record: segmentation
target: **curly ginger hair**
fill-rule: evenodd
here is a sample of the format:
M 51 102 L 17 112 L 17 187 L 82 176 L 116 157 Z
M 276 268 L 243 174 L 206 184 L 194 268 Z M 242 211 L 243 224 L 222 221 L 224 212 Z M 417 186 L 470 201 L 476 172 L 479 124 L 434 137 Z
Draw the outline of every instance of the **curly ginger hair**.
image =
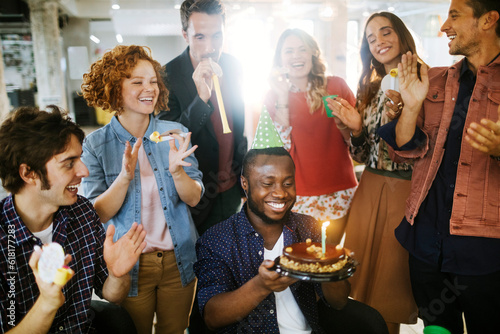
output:
M 114 112 L 119 116 L 123 111 L 122 82 L 125 78 L 129 78 L 134 68 L 140 60 L 145 60 L 150 62 L 155 70 L 158 81 L 159 94 L 154 113 L 156 115 L 163 110 L 168 110 L 168 102 L 169 92 L 163 81 L 163 71 L 161 65 L 151 57 L 151 52 L 150 48 L 136 45 L 118 45 L 111 50 L 106 52 L 103 57 L 92 64 L 89 72 L 84 74 L 81 88 L 83 96 L 89 106 L 101 108 L 109 112 Z

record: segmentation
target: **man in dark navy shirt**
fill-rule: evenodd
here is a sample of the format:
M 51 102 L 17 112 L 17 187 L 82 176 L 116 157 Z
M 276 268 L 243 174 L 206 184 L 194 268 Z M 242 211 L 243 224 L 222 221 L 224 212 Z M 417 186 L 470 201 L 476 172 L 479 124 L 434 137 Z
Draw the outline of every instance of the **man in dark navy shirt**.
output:
M 314 241 L 320 241 L 319 225 L 314 218 L 290 212 L 296 199 L 294 176 L 295 168 L 292 158 L 284 148 L 275 147 L 249 151 L 244 159 L 242 185 L 248 196 L 247 203 L 241 212 L 208 230 L 197 243 L 197 251 L 198 261 L 195 265 L 195 272 L 199 280 L 198 300 L 205 320 L 209 328 L 223 328 L 222 332 L 234 333 L 237 328 L 253 333 L 276 333 L 284 326 L 289 326 L 293 329 L 302 333 L 321 332 L 318 322 L 315 288 L 314 284 L 301 282 L 269 270 L 275 264 L 270 259 L 282 253 L 283 247 L 310 238 Z M 350 286 L 348 281 L 342 281 L 317 285 L 318 290 L 333 307 L 340 309 L 346 305 Z M 285 302 L 287 307 L 283 308 L 280 300 Z M 270 256 L 266 256 L 268 252 L 275 252 Z
M 295 166 L 289 154 L 282 146 L 262 149 L 251 149 L 245 157 L 243 164 L 242 186 L 247 195 L 247 201 L 240 212 L 209 229 L 197 242 L 197 261 L 194 267 L 198 280 L 198 297 L 201 313 L 209 327 L 221 333 L 325 333 L 387 333 L 385 322 L 378 312 L 364 304 L 347 299 L 351 286 L 348 281 L 317 283 L 306 282 L 279 275 L 272 269 L 275 258 L 282 254 L 283 248 L 297 242 L 304 242 L 308 238 L 317 242 L 321 241 L 320 224 L 312 217 L 291 212 L 296 197 L 294 180 Z M 322 297 L 318 303 L 316 296 Z

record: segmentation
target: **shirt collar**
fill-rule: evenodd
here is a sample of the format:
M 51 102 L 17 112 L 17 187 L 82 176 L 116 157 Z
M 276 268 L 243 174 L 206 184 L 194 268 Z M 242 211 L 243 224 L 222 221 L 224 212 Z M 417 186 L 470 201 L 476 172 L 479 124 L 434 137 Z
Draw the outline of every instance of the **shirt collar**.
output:
M 458 62 L 451 66 L 450 67 L 449 69 L 457 69 L 458 64 L 460 64 L 461 62 L 462 66 L 460 72 L 460 77 L 468 70 L 470 70 L 468 65 L 468 61 L 466 57 L 465 57 L 459 62 Z M 491 65 L 495 63 L 500 63 L 500 53 L 496 55 L 485 67 L 489 67 Z
M 16 232 L 15 239 L 16 247 L 26 242 L 34 237 L 33 233 L 27 228 L 25 224 L 19 216 L 15 208 L 14 203 L 13 195 L 11 194 L 5 199 L 5 203 L 3 208 L 4 214 L 7 213 L 7 217 L 10 217 L 8 224 L 13 224 Z M 69 220 L 69 215 L 65 207 L 60 207 L 58 211 L 54 214 L 53 223 L 53 242 L 57 242 L 63 245 L 66 238 L 65 228 Z
M 487 66 L 488 66 L 494 62 L 499 58 L 500 54 L 499 52 L 492 60 L 492 61 L 489 62 Z
M 134 143 L 137 139 L 126 130 L 118 120 L 117 116 L 113 116 L 110 123 L 111 128 L 116 135 L 119 141 L 123 143 L 123 144 L 127 141 Z M 155 131 L 157 119 L 152 114 L 148 116 L 150 119 L 148 127 L 144 136 L 145 136 L 146 140 L 149 140 L 150 135 Z
M 238 226 L 237 231 L 242 235 L 254 234 L 257 233 L 251 224 L 246 214 L 246 210 L 247 204 L 245 203 L 242 207 L 239 213 Z
M 32 234 L 22 221 L 17 212 L 14 205 L 14 198 L 12 194 L 9 194 L 4 203 L 3 210 L 4 211 L 3 216 L 9 217 L 7 224 L 13 224 L 15 232 L 15 239 L 16 247 L 23 243 L 30 239 L 33 235 Z
M 475 77 L 473 73 L 469 68 L 468 61 L 465 57 L 464 60 L 462 63 L 462 67 L 461 67 L 459 79 L 460 81 L 464 79 L 470 79 L 474 80 Z

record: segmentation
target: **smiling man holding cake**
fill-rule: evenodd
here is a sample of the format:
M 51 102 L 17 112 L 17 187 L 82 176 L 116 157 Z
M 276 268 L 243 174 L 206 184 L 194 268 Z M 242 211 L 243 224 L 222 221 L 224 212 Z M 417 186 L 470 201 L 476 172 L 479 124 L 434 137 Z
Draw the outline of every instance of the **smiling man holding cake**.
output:
M 199 286 L 198 297 L 201 312 L 209 328 L 216 329 L 222 333 L 242 332 L 255 333 L 273 333 L 293 331 L 297 333 L 324 333 L 319 320 L 317 295 L 332 308 L 340 310 L 347 305 L 350 285 L 347 280 L 322 283 L 310 283 L 283 276 L 272 270 L 274 259 L 283 253 L 283 248 L 292 244 L 310 239 L 314 242 L 320 241 L 320 224 L 312 217 L 291 212 L 296 197 L 295 186 L 295 168 L 292 158 L 284 148 L 274 127 L 265 124 L 273 124 L 265 110 L 260 120 L 253 146 L 244 158 L 241 184 L 247 195 L 247 201 L 241 211 L 211 228 L 198 240 L 196 248 L 198 259 L 195 268 Z

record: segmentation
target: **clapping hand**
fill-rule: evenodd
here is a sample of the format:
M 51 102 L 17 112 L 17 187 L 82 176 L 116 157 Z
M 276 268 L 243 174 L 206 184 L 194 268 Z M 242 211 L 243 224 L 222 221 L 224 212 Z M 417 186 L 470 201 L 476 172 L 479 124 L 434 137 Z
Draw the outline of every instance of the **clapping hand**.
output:
M 287 68 L 273 68 L 269 77 L 269 83 L 270 87 L 277 97 L 276 103 L 279 105 L 288 105 L 289 93 L 290 82 L 287 76 Z M 273 120 L 279 124 L 283 126 L 289 126 L 289 111 L 288 107 L 286 107 L 277 109 L 273 116 Z
M 106 238 L 104 244 L 103 256 L 108 268 L 110 274 L 115 277 L 119 278 L 127 274 L 133 267 L 138 260 L 142 252 L 146 246 L 146 240 L 145 242 L 146 233 L 143 229 L 143 226 L 134 222 L 129 231 L 116 242 L 113 241 L 113 237 L 115 232 L 115 228 L 113 225 L 109 225 L 106 234 Z
M 481 119 L 480 123 L 472 122 L 467 130 L 467 134 L 465 137 L 466 141 L 474 148 L 482 152 L 496 157 L 500 157 L 500 105 L 498 111 L 498 118 L 497 123 L 485 118 Z
M 190 155 L 199 147 L 195 145 L 188 150 L 190 141 L 191 133 L 188 133 L 185 138 L 177 134 L 170 135 L 175 138 L 179 143 L 179 148 L 176 147 L 175 140 L 169 140 L 170 149 L 169 156 L 169 171 L 174 175 L 180 171 L 181 171 L 184 166 L 189 167 L 192 164 L 183 160 Z
M 355 108 L 346 100 L 339 97 L 333 98 L 335 99 L 329 98 L 326 99 L 328 106 L 332 111 L 333 114 L 341 121 L 336 124 L 342 128 L 340 122 L 351 130 L 355 136 L 360 134 L 362 130 L 362 121 L 361 116 Z
M 273 68 L 269 77 L 269 84 L 271 89 L 280 97 L 284 97 L 288 101 L 288 95 L 289 91 L 290 83 L 287 76 L 287 68 Z
M 410 52 L 408 52 L 402 56 L 401 62 L 398 66 L 398 76 L 400 84 L 399 85 L 401 95 L 405 108 L 402 110 L 408 110 L 407 112 L 413 113 L 417 115 L 420 111 L 423 102 L 429 89 L 428 67 L 424 64 L 420 67 L 420 75 L 421 79 L 419 79 L 418 72 L 418 60 L 417 55 Z
M 132 148 L 128 140 L 125 145 L 125 148 L 122 160 L 122 169 L 120 173 L 126 179 L 130 182 L 134 179 L 135 169 L 137 163 L 138 157 L 138 153 L 139 149 L 142 144 L 142 138 L 138 138 L 137 141 Z

